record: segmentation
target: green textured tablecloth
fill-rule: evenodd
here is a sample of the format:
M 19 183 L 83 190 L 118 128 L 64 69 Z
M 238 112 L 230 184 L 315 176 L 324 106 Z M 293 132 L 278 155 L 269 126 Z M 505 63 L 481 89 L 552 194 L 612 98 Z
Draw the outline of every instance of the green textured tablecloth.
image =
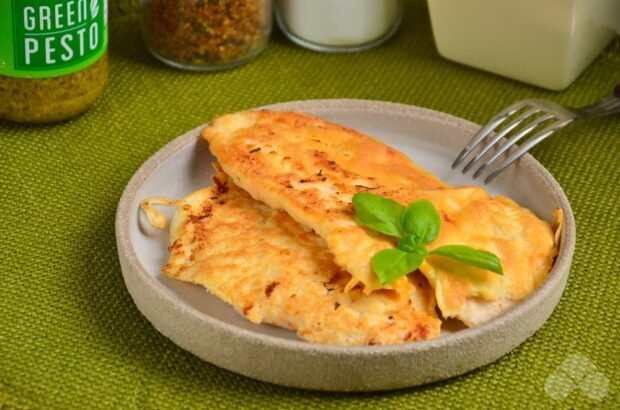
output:
M 620 407 L 620 362 L 618 317 L 620 274 L 617 250 L 620 242 L 619 186 L 620 124 L 618 115 L 576 123 L 533 150 L 533 154 L 559 180 L 572 204 L 578 225 L 577 247 L 567 289 L 552 317 L 531 339 L 497 362 L 461 377 L 419 388 L 375 394 L 329 394 L 289 389 L 258 382 L 212 366 L 179 348 L 157 332 L 137 310 L 125 288 L 117 257 L 114 232 L 115 208 L 125 184 L 142 162 L 171 139 L 223 112 L 229 112 L 282 101 L 318 98 L 359 98 L 401 102 L 447 112 L 482 124 L 505 105 L 526 97 L 542 97 L 573 106 L 589 103 L 608 93 L 620 77 L 618 43 L 601 55 L 569 89 L 560 93 L 548 92 L 442 60 L 434 49 L 426 4 L 421 1 L 406 2 L 406 15 L 399 33 L 385 45 L 367 52 L 350 55 L 322 55 L 292 45 L 276 30 L 267 49 L 256 61 L 234 70 L 215 74 L 194 74 L 169 69 L 151 58 L 143 46 L 135 16 L 118 13 L 129 9 L 112 1 L 110 28 L 111 79 L 103 96 L 88 113 L 70 122 L 48 126 L 24 126 L 0 123 L 0 201 L 2 221 L 0 240 L 0 409 L 9 408 L 355 408 L 534 408 L 557 407 L 575 408 Z M 555 400 L 561 392 L 552 386 L 560 367 L 572 364 L 588 373 L 590 385 L 582 383 L 563 400 Z

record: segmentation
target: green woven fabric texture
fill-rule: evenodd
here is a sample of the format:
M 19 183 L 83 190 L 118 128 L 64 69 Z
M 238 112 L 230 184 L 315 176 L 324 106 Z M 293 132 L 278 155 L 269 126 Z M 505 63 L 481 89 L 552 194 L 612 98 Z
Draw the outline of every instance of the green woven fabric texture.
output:
M 67 123 L 43 126 L 26 126 L 0 122 L 0 202 L 3 228 L 0 237 L 0 408 L 126 408 L 315 408 L 618 408 L 620 404 L 620 346 L 618 313 L 620 286 L 617 249 L 620 242 L 619 193 L 620 123 L 618 115 L 575 123 L 535 149 L 532 154 L 561 182 L 576 215 L 578 236 L 573 265 L 565 294 L 549 321 L 532 338 L 497 362 L 457 378 L 417 388 L 370 394 L 330 394 L 289 389 L 252 380 L 206 363 L 167 340 L 138 312 L 124 285 L 117 256 L 114 231 L 116 205 L 128 180 L 144 161 L 167 142 L 216 115 L 282 101 L 321 98 L 351 98 L 383 100 L 417 105 L 483 123 L 500 109 L 517 100 L 530 97 L 546 98 L 571 106 L 587 104 L 608 93 L 620 78 L 620 54 L 617 44 L 609 47 L 568 90 L 556 94 L 446 61 L 436 54 L 425 1 L 406 1 L 404 22 L 396 36 L 383 46 L 355 55 L 324 55 L 295 46 L 276 30 L 268 47 L 258 59 L 235 70 L 210 74 L 187 73 L 168 68 L 151 57 L 142 43 L 136 16 L 122 13 L 131 9 L 130 2 L 111 3 L 110 38 L 111 77 L 104 95 L 89 112 Z M 545 390 L 545 383 L 561 374 L 558 366 L 588 368 L 597 379 L 610 382 L 602 401 L 592 398 L 593 390 L 575 388 L 564 400 L 554 400 Z

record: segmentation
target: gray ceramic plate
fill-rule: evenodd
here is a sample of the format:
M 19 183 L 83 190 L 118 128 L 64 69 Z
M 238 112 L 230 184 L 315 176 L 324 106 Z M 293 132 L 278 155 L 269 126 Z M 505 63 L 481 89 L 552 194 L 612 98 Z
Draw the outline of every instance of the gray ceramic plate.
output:
M 548 318 L 561 297 L 568 275 L 575 243 L 575 224 L 569 203 L 557 182 L 532 156 L 525 156 L 487 188 L 494 194 L 505 194 L 551 222 L 554 208 L 562 207 L 565 217 L 565 227 L 560 254 L 548 278 L 534 294 L 499 317 L 473 329 L 446 329 L 438 339 L 392 346 L 347 347 L 316 345 L 302 341 L 292 332 L 267 325 L 254 325 L 239 315 L 229 306 L 209 294 L 201 287 L 175 281 L 164 276 L 159 271 L 167 259 L 167 233 L 151 228 L 139 210 L 141 200 L 153 196 L 183 197 L 197 189 L 210 184 L 212 156 L 206 143 L 198 138 L 201 126 L 172 141 L 149 159 L 135 174 L 124 191 L 117 210 L 116 229 L 118 251 L 126 285 L 138 308 L 156 329 L 182 348 L 213 364 L 256 379 L 287 386 L 334 391 L 363 391 L 393 389 L 419 385 L 459 375 L 492 362 L 513 349 L 539 329 Z M 273 105 L 271 109 L 303 111 L 365 132 L 404 152 L 420 165 L 452 184 L 472 184 L 470 180 L 450 170 L 450 162 L 479 127 L 472 123 L 449 115 L 411 106 L 375 101 L 351 100 L 314 100 Z

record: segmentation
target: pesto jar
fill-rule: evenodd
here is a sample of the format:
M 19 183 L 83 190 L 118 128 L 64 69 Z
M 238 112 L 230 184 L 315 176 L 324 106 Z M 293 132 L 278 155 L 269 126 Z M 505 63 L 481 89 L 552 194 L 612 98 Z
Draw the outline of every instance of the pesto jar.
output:
M 84 112 L 102 93 L 108 76 L 107 47 L 107 0 L 0 0 L 0 118 L 16 122 L 43 123 L 64 120 Z

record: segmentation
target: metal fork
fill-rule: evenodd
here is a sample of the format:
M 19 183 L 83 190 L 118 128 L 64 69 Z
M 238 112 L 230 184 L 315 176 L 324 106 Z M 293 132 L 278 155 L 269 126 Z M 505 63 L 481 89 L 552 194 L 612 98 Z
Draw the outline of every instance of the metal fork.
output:
M 490 158 L 483 163 L 473 174 L 474 180 L 493 166 L 493 171 L 484 179 L 484 184 L 488 184 L 509 166 L 533 147 L 563 127 L 575 120 L 592 116 L 601 116 L 620 112 L 620 84 L 616 84 L 613 93 L 594 104 L 579 108 L 568 108 L 547 100 L 535 99 L 525 99 L 510 106 L 501 112 L 484 126 L 480 130 L 465 147 L 457 157 L 452 166 L 452 170 L 457 167 L 488 137 L 486 142 L 462 170 L 463 175 L 482 162 L 484 156 L 493 148 L 497 149 Z M 518 142 L 526 137 L 530 138 L 500 163 L 496 164 L 498 158 Z M 501 140 L 521 124 L 522 128 L 516 132 L 506 141 Z M 496 135 L 490 136 L 493 131 Z

